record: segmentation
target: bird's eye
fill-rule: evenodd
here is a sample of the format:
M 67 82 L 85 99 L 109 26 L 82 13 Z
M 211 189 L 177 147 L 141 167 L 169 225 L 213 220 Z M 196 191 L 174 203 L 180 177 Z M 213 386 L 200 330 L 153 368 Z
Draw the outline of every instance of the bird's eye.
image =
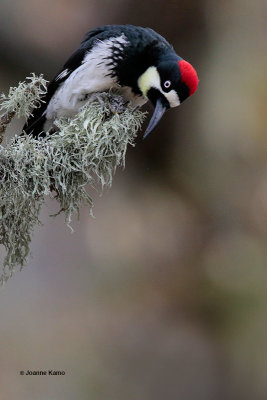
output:
M 171 85 L 171 82 L 172 81 L 168 80 L 164 82 L 164 86 L 167 90 Z

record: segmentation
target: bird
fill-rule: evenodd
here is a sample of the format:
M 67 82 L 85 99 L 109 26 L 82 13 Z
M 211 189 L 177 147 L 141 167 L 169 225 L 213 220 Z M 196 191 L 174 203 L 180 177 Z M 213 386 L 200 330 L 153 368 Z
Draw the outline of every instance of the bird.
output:
M 55 118 L 74 116 L 87 101 L 89 95 L 114 88 L 118 90 L 122 97 L 134 107 L 140 107 L 148 101 L 153 105 L 154 111 L 143 137 L 146 138 L 159 122 L 166 110 L 180 105 L 183 101 L 197 91 L 199 81 L 197 73 L 192 65 L 177 54 L 171 44 L 162 36 L 150 28 L 141 27 L 132 25 L 105 25 L 92 30 L 87 33 L 77 49 L 70 57 L 56 76 L 48 85 L 47 92 L 40 107 L 35 109 L 24 125 L 24 132 L 36 137 L 52 128 Z

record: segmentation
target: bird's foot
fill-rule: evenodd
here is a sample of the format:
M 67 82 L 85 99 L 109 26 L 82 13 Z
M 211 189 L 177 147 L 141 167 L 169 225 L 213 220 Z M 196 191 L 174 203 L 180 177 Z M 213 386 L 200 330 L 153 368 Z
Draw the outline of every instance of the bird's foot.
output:
M 129 103 L 130 102 L 126 101 L 125 100 L 122 96 L 109 94 L 109 101 L 108 106 L 111 112 L 111 113 L 116 114 L 116 113 L 120 114 L 124 112 L 126 108 Z
M 84 95 L 83 99 L 87 98 L 86 99 L 86 103 L 89 104 L 97 100 L 103 109 L 103 111 L 105 115 L 105 119 L 108 119 L 112 117 L 112 115 L 116 114 L 120 114 L 124 112 L 129 103 L 129 102 L 124 99 L 120 94 L 107 92 L 98 92 L 96 93 Z

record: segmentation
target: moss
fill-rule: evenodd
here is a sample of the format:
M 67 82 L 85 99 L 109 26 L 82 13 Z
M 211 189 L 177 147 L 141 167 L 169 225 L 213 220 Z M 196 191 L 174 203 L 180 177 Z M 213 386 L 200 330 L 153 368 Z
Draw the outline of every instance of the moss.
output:
M 52 196 L 52 191 L 56 192 L 55 198 L 59 203 L 59 212 L 64 212 L 66 224 L 70 226 L 73 214 L 78 213 L 81 206 L 86 202 L 92 212 L 93 201 L 90 195 L 90 188 L 111 186 L 113 177 L 117 167 L 124 167 L 127 146 L 132 145 L 144 119 L 145 113 L 126 104 L 121 96 L 115 92 L 107 92 L 92 96 L 75 117 L 71 118 L 62 118 L 54 122 L 58 130 L 52 135 L 47 135 L 43 138 L 37 139 L 27 135 L 16 136 L 6 148 L 0 145 L 0 210 L 1 214 L 0 225 L 0 241 L 4 246 L 7 252 L 4 263 L 4 270 L 1 278 L 2 282 L 8 279 L 12 274 L 16 265 L 24 266 L 29 252 L 29 246 L 32 232 L 36 224 L 40 224 L 39 217 L 40 209 L 47 195 Z M 23 106 L 24 111 L 27 116 L 29 111 Z M 21 115 L 22 107 L 17 114 Z

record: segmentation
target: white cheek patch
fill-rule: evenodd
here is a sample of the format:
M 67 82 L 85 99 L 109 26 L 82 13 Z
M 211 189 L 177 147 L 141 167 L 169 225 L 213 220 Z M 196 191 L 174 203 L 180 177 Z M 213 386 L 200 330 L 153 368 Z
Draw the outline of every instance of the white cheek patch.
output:
M 148 91 L 153 87 L 161 91 L 160 81 L 160 77 L 158 72 L 155 66 L 151 66 L 142 74 L 138 80 L 138 85 L 140 89 L 144 96 L 147 96 Z
M 160 80 L 160 76 L 155 66 L 151 66 L 142 74 L 138 80 L 138 85 L 143 95 L 147 97 L 147 94 L 150 88 L 155 88 L 161 92 L 168 101 L 170 105 L 170 107 L 175 107 L 180 105 L 180 101 L 178 96 L 175 90 L 173 88 L 172 90 L 168 92 L 164 92 L 162 89 Z

